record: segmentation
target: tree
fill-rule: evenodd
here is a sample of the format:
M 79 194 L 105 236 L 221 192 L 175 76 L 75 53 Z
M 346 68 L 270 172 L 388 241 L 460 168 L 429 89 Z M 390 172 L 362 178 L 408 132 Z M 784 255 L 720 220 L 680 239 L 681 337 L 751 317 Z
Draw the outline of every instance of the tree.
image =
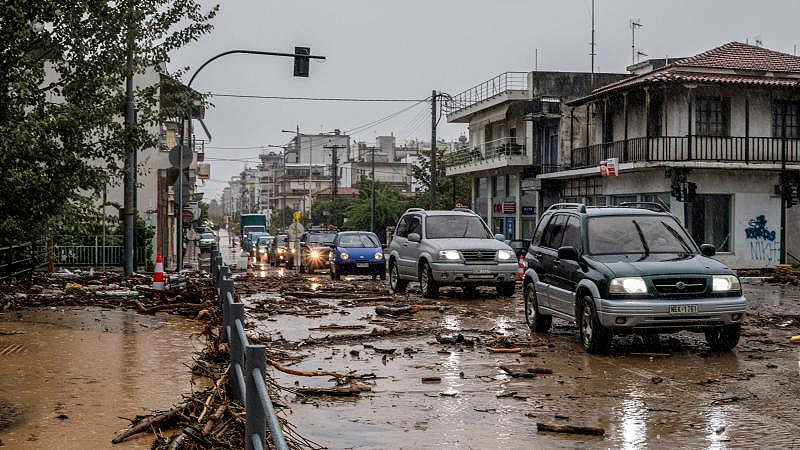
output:
M 282 231 L 282 227 L 284 226 L 288 227 L 292 222 L 292 217 L 295 210 L 289 207 L 284 208 L 280 208 L 273 210 L 269 221 L 270 225 L 270 231 L 273 235 L 278 234 Z
M 461 175 L 446 175 L 444 149 L 437 149 L 437 167 L 438 183 L 436 201 L 433 209 L 451 209 L 458 203 L 469 205 L 471 201 L 471 178 Z M 430 208 L 431 204 L 430 175 L 431 170 L 430 157 L 430 151 L 423 150 L 420 154 L 418 164 L 412 167 L 413 177 L 419 181 L 421 186 L 417 199 L 417 204 L 426 208 Z
M 208 32 L 217 7 L 204 12 L 197 0 L 37 0 L 7 0 L 0 10 L 0 68 L 0 134 L 0 211 L 0 242 L 13 242 L 61 229 L 85 218 L 86 207 L 108 181 L 120 174 L 128 144 L 138 150 L 157 147 L 160 138 L 147 130 L 158 130 L 166 117 L 177 117 L 177 112 L 161 109 L 158 84 L 136 88 L 137 127 L 125 127 L 122 122 L 127 49 L 133 48 L 135 72 L 143 73 L 146 68 L 163 67 L 169 60 L 169 53 Z
M 347 208 L 354 203 L 355 199 L 351 197 L 337 197 L 330 200 L 318 200 L 312 204 L 311 217 L 313 224 L 327 225 L 332 224 L 339 228 L 343 228 L 345 221 Z
M 401 196 L 399 192 L 386 183 L 375 182 L 375 230 L 370 230 L 372 201 L 371 196 L 373 182 L 363 177 L 359 186 L 360 193 L 357 199 L 345 209 L 348 220 L 345 224 L 345 229 L 352 230 L 374 231 L 383 242 L 386 236 L 386 228 L 396 226 L 397 222 L 409 205 L 408 200 Z

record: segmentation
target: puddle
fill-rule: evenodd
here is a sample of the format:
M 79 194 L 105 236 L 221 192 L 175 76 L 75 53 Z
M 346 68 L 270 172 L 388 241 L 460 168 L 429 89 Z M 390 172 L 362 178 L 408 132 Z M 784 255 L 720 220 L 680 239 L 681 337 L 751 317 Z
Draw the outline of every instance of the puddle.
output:
M 25 309 L 19 318 L 7 312 L 0 319 L 0 348 L 12 348 L 4 354 L 0 354 L 0 400 L 18 408 L 21 414 L 12 425 L 0 431 L 0 439 L 7 448 L 22 449 L 70 449 L 111 448 L 111 439 L 115 433 L 128 427 L 129 422 L 118 417 L 132 418 L 137 415 L 170 408 L 190 386 L 191 357 L 202 345 L 199 324 L 181 317 L 169 316 L 144 316 L 136 313 L 96 308 Z M 115 449 L 149 449 L 153 438 L 148 434 L 142 434 L 116 446 Z

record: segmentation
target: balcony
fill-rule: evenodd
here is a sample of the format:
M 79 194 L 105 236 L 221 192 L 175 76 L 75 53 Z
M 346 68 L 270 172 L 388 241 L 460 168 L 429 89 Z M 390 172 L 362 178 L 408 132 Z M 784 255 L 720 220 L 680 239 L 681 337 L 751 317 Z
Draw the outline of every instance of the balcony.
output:
M 443 106 L 448 122 L 463 121 L 466 117 L 475 112 L 510 100 L 526 100 L 528 95 L 528 74 L 524 72 L 505 72 L 491 79 L 481 83 L 450 98 Z
M 783 149 L 783 139 L 770 137 L 721 137 L 699 136 L 669 136 L 665 137 L 641 137 L 573 149 L 569 168 L 578 169 L 598 166 L 601 160 L 609 158 L 618 158 L 619 162 L 683 162 L 687 161 L 741 163 L 766 163 L 777 164 L 781 162 Z M 786 163 L 800 163 L 800 138 L 786 138 Z
M 499 138 L 476 146 L 465 146 L 445 156 L 446 175 L 453 175 L 500 168 L 508 166 L 524 166 L 530 164 L 527 150 L 524 144 L 517 143 L 516 138 L 510 137 Z

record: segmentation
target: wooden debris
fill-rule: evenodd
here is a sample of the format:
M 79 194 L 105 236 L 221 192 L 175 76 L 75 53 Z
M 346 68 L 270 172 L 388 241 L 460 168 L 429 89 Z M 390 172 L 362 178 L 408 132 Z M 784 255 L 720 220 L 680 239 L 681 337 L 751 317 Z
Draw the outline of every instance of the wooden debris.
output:
M 329 396 L 357 396 L 364 392 L 370 392 L 371 388 L 367 385 L 352 383 L 354 384 L 334 387 L 333 388 L 311 387 L 302 387 L 294 389 L 296 393 L 306 396 L 328 395 Z
M 798 336 L 794 336 L 790 337 L 790 343 L 800 343 L 800 335 L 796 335 Z
M 435 376 L 437 377 L 422 377 L 421 380 L 422 383 L 427 383 L 431 384 L 436 383 L 441 383 L 441 377 Z
M 552 424 L 537 422 L 537 431 L 540 432 L 568 433 L 569 434 L 594 435 L 601 436 L 605 434 L 605 430 L 603 428 L 580 426 L 576 426 L 564 424 Z
M 487 351 L 491 352 L 492 353 L 517 353 L 521 352 L 522 349 L 517 347 L 513 348 L 499 348 L 487 347 Z
M 402 307 L 391 307 L 383 305 L 379 305 L 375 307 L 375 312 L 377 315 L 388 316 L 397 316 L 416 313 L 422 311 L 438 310 L 441 308 L 436 305 L 413 305 Z
M 532 367 L 534 368 L 528 368 L 527 371 L 528 373 L 541 374 L 551 374 L 553 373 L 552 369 L 546 368 Z
M 364 329 L 368 327 L 365 325 L 341 325 L 333 323 L 332 324 L 322 325 L 318 327 L 309 328 L 307 329 L 311 331 L 318 330 L 351 330 Z
M 185 409 L 186 405 L 182 405 L 171 410 L 142 420 L 134 426 L 129 429 L 119 433 L 112 438 L 112 443 L 116 444 L 122 442 L 126 439 L 137 434 L 148 430 L 152 427 L 157 425 L 163 422 L 171 420 L 178 417 Z
M 498 367 L 505 372 L 510 376 L 514 378 L 534 378 L 536 374 L 529 372 L 525 371 L 525 372 L 515 370 L 507 366 L 502 365 Z
M 338 372 L 328 371 L 304 371 L 295 369 L 291 369 L 283 366 L 273 360 L 267 359 L 267 363 L 271 366 L 282 372 L 294 375 L 301 376 L 312 377 L 321 376 L 325 376 L 337 378 L 347 378 L 352 376 L 352 374 Z
M 200 310 L 204 309 L 204 304 L 186 303 L 176 303 L 157 305 L 149 308 L 145 307 L 142 303 L 137 300 L 134 301 L 138 311 L 143 314 L 153 314 L 159 311 L 177 309 L 193 309 Z

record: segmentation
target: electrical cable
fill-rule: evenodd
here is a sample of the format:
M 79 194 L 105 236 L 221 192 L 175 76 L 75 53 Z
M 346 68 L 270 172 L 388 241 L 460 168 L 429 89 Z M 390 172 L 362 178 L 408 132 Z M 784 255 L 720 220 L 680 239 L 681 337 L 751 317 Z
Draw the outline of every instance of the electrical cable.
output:
M 262 99 L 285 100 L 320 101 L 354 102 L 423 102 L 428 99 L 411 99 L 389 98 L 356 98 L 334 97 L 303 97 L 281 96 L 250 95 L 240 94 L 229 94 L 208 92 L 209 95 L 219 97 L 239 98 Z
M 412 109 L 417 106 L 425 102 L 430 98 L 421 100 L 414 104 L 388 115 L 381 118 L 365 124 L 346 130 L 344 134 L 352 135 L 357 134 L 365 130 L 375 126 L 399 115 Z

